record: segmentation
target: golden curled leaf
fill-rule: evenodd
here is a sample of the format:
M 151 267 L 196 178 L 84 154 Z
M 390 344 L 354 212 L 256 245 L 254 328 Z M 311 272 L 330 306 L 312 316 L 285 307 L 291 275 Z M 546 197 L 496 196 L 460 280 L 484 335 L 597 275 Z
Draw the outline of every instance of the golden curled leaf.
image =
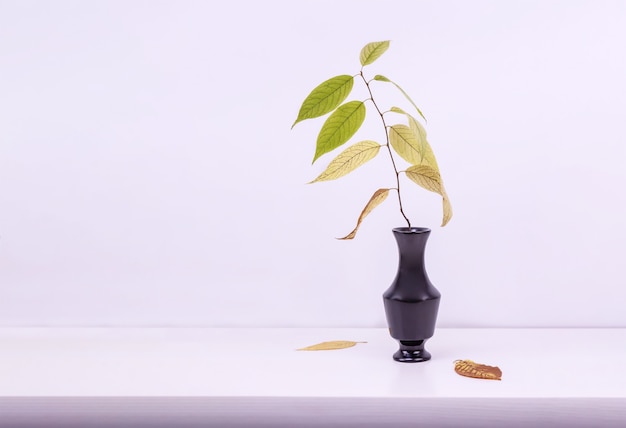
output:
M 311 351 L 330 350 L 334 350 L 343 349 L 347 348 L 352 347 L 359 343 L 368 343 L 366 342 L 362 342 L 348 341 L 342 340 L 344 341 L 333 341 L 323 342 L 313 345 L 298 349 L 296 351 Z
M 372 42 L 363 47 L 360 53 L 360 62 L 362 66 L 368 65 L 372 63 L 376 60 L 388 49 L 390 42 L 388 41 L 382 41 L 378 42 Z
M 377 155 L 380 149 L 380 144 L 369 140 L 364 140 L 349 147 L 332 160 L 328 166 L 312 183 L 337 179 L 349 173 L 373 158 Z
M 359 227 L 363 220 L 370 212 L 384 201 L 387 197 L 390 189 L 378 189 L 373 195 L 368 202 L 365 207 L 362 211 L 358 219 L 356 226 L 353 231 L 344 237 L 337 239 L 344 240 L 349 240 L 355 237 Z
M 344 101 L 352 90 L 354 80 L 353 76 L 347 75 L 339 75 L 327 80 L 316 87 L 305 99 L 299 111 L 297 118 L 292 126 L 292 128 L 299 122 L 307 119 L 319 117 L 333 110 Z
M 356 132 L 360 127 L 365 119 L 366 111 L 364 103 L 360 101 L 351 101 L 340 106 L 327 118 L 318 135 L 315 155 L 313 161 L 314 162 L 322 155 L 331 151 L 347 142 Z
M 470 360 L 456 360 L 454 363 L 454 368 L 456 373 L 463 376 L 474 378 L 494 380 L 501 380 L 502 372 L 500 368 L 496 366 L 492 366 L 476 363 Z

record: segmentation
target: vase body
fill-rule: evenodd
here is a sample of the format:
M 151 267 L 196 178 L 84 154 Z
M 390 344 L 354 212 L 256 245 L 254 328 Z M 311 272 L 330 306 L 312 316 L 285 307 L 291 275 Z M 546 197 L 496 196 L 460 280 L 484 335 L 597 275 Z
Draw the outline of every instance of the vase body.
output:
M 383 295 L 384 306 L 390 334 L 395 339 L 399 341 L 401 347 L 393 356 L 394 360 L 402 362 L 418 362 L 430 360 L 431 356 L 424 348 L 426 340 L 433 336 L 435 328 L 441 294 L 429 280 L 424 263 L 425 248 L 430 232 L 429 228 L 404 227 L 392 229 L 397 243 L 399 252 L 399 264 L 395 279 Z

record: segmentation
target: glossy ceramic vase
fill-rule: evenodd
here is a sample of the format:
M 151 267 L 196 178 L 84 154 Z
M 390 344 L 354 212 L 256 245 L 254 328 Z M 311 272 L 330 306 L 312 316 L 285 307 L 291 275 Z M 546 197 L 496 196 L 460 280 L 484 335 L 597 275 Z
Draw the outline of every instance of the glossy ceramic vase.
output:
M 429 360 L 432 356 L 424 347 L 426 340 L 433 336 L 436 322 L 441 295 L 429 280 L 424 263 L 425 248 L 430 232 L 429 228 L 403 227 L 393 229 L 393 234 L 397 242 L 399 253 L 399 263 L 397 273 L 393 282 L 383 295 L 385 311 L 390 333 L 393 338 L 399 341 L 400 348 L 393 356 L 394 360 L 401 362 L 420 362 Z

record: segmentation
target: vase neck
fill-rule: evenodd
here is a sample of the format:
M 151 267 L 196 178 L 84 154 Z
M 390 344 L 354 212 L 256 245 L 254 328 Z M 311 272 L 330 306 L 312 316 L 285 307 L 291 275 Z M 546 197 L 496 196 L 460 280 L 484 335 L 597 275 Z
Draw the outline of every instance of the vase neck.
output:
M 393 232 L 398 246 L 399 256 L 399 266 L 403 269 L 424 271 L 424 256 L 426 244 L 430 233 L 430 229 L 416 229 L 414 228 L 402 230 L 394 229 Z

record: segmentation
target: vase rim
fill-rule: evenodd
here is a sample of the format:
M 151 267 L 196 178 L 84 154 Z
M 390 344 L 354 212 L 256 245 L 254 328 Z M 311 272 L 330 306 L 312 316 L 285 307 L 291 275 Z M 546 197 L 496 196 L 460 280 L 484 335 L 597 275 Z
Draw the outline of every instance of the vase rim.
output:
M 409 234 L 415 234 L 428 233 L 432 230 L 431 229 L 426 227 L 397 227 L 392 229 L 392 231 L 396 233 Z

